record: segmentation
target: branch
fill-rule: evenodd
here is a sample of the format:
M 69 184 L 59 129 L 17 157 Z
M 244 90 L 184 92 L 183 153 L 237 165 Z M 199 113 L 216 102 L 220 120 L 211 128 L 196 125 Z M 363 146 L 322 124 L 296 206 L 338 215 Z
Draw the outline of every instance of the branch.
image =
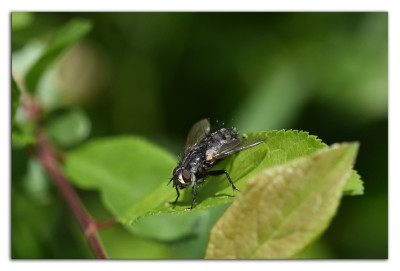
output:
M 36 155 L 45 169 L 52 178 L 60 191 L 77 220 L 96 257 L 100 259 L 106 259 L 107 257 L 98 236 L 97 231 L 117 224 L 116 220 L 112 219 L 102 222 L 98 222 L 91 218 L 73 187 L 63 173 L 57 159 L 57 153 L 48 139 L 44 130 L 40 124 L 40 120 L 42 112 L 40 107 L 34 96 L 28 94 L 24 89 L 23 84 L 21 84 L 21 90 L 23 97 L 21 100 L 21 104 L 26 111 L 28 121 L 35 125 L 35 138 L 38 140 L 36 146 L 33 146 L 34 155 Z
M 115 219 L 103 222 L 97 222 L 92 219 L 81 202 L 76 192 L 70 183 L 64 175 L 58 163 L 56 156 L 51 147 L 51 145 L 46 136 L 44 131 L 38 127 L 35 135 L 37 140 L 37 155 L 46 170 L 55 182 L 65 200 L 75 216 L 96 257 L 100 259 L 104 259 L 107 258 L 97 234 L 98 230 L 115 224 L 117 223 Z

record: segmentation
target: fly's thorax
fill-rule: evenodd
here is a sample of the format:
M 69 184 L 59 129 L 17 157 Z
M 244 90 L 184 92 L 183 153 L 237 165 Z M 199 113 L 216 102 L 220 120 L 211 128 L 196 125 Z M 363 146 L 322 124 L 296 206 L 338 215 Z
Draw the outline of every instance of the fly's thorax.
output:
M 189 162 L 187 166 L 187 167 L 190 171 L 193 174 L 197 174 L 199 168 L 204 160 L 204 154 L 202 153 L 198 153 L 197 155 L 193 156 L 191 160 Z

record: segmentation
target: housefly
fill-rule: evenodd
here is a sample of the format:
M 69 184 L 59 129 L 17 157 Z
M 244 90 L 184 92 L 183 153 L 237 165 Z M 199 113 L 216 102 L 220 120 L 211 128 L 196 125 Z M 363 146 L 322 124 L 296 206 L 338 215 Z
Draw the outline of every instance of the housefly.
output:
M 179 189 L 184 189 L 191 186 L 193 190 L 193 198 L 191 206 L 185 210 L 192 210 L 196 199 L 196 192 L 197 184 L 202 183 L 207 176 L 212 176 L 225 174 L 229 182 L 233 189 L 239 191 L 233 183 L 227 171 L 223 169 L 219 170 L 211 170 L 211 168 L 228 156 L 246 149 L 253 147 L 266 141 L 267 137 L 250 137 L 244 136 L 240 138 L 235 128 L 230 129 L 222 128 L 210 133 L 210 122 L 206 119 L 202 119 L 193 125 L 189 132 L 185 146 L 183 157 L 179 161 L 178 166 L 173 169 L 173 175 L 167 185 L 173 181 L 173 187 L 175 187 L 177 194 L 175 201 L 166 204 L 175 204 L 180 196 Z

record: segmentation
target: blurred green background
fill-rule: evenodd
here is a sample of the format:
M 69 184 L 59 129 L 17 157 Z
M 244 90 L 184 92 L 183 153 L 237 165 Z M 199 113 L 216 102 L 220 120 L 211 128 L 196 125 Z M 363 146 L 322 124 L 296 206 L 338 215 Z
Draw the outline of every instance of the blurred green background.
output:
M 23 78 L 27 70 L 37 58 L 54 31 L 74 18 L 87 18 L 93 23 L 93 28 L 83 41 L 74 46 L 46 71 L 39 83 L 39 99 L 47 114 L 46 126 L 55 144 L 66 151 L 93 138 L 125 134 L 141 135 L 178 155 L 182 150 L 186 135 L 192 124 L 201 118 L 208 117 L 238 128 L 240 133 L 279 129 L 299 129 L 316 135 L 328 144 L 346 141 L 359 141 L 361 145 L 355 168 L 364 180 L 365 196 L 344 197 L 337 215 L 324 235 L 305 254 L 305 258 L 388 258 L 388 13 L 230 13 L 12 13 L 12 69 L 16 77 Z M 38 162 L 30 157 L 24 149 L 12 147 L 12 258 L 93 258 L 92 253 L 70 211 Z M 208 234 L 199 234 L 174 242 L 162 242 L 134 236 L 121 226 L 101 231 L 101 237 L 111 258 L 186 258 L 201 257 Z M 106 219 L 112 217 L 103 206 L 97 193 L 79 190 L 82 200 L 95 218 Z

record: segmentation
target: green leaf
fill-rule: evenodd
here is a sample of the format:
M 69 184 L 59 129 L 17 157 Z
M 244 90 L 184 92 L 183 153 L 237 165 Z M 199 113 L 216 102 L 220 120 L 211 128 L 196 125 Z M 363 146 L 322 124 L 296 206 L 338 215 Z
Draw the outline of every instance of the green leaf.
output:
M 232 202 L 238 193 L 233 190 L 224 176 L 209 177 L 206 182 L 199 186 L 195 208 L 190 212 L 184 211 L 192 202 L 192 191 L 186 189 L 175 206 L 166 206 L 165 202 L 174 200 L 176 196 L 175 188 L 165 186 L 177 161 L 175 157 L 158 147 L 138 137 L 121 137 L 119 138 L 95 140 L 72 152 L 67 156 L 65 168 L 72 181 L 81 188 L 97 189 L 101 192 L 106 205 L 120 221 L 126 224 L 132 224 L 141 217 L 157 214 L 185 214 L 184 219 L 191 220 L 182 227 L 178 225 L 173 229 L 182 233 L 191 228 L 190 224 L 195 222 L 198 218 L 195 212 Z M 248 136 L 263 135 L 268 137 L 267 142 L 248 150 L 243 151 L 228 158 L 220 164 L 218 168 L 226 168 L 239 190 L 244 187 L 249 177 L 266 168 L 281 164 L 296 158 L 308 155 L 321 148 L 327 146 L 320 140 L 304 132 L 294 131 L 272 131 L 253 134 Z M 173 238 L 174 233 L 169 230 L 163 233 L 161 228 L 157 233 L 161 239 Z M 160 216 L 160 223 L 165 222 L 165 216 Z M 139 225 L 135 231 L 141 232 Z
M 90 133 L 91 126 L 90 121 L 86 114 L 82 109 L 78 108 L 69 108 L 65 109 L 62 109 L 52 113 L 52 114 L 46 122 L 46 129 L 50 137 L 58 146 L 65 147 L 70 147 L 82 141 L 88 137 Z
M 99 235 L 107 255 L 111 259 L 171 259 L 174 255 L 174 251 L 169 244 L 164 244 L 150 240 L 149 240 L 133 235 L 128 231 L 120 225 L 118 225 L 101 232 L 100 230 Z
M 97 189 L 101 191 L 105 204 L 115 215 L 120 216 L 136 202 L 149 194 L 161 185 L 165 186 L 165 192 L 169 193 L 173 195 L 172 189 L 168 189 L 165 185 L 175 165 L 176 159 L 173 155 L 145 140 L 138 137 L 118 137 L 110 139 L 101 139 L 93 140 L 79 149 L 69 152 L 66 158 L 65 170 L 75 184 L 83 188 Z
M 154 216 L 148 216 L 142 219 L 140 219 L 135 223 L 129 226 L 132 232 L 151 239 L 164 242 L 169 242 L 178 241 L 181 239 L 190 238 L 196 236 L 206 230 L 206 223 L 209 219 L 209 215 L 207 211 L 203 211 L 199 212 L 195 212 L 189 215 L 179 215 L 173 216 L 169 214 L 161 214 Z
M 363 195 L 364 193 L 364 188 L 363 183 L 359 174 L 354 170 L 352 170 L 351 174 L 343 190 L 344 195 L 350 195 L 352 196 L 357 195 Z
M 84 19 L 74 19 L 66 25 L 60 29 L 54 34 L 44 50 L 41 55 L 39 59 L 28 72 L 25 79 L 26 87 L 28 91 L 32 93 L 36 92 L 36 88 L 39 80 L 42 74 L 51 63 L 55 60 L 65 51 L 77 42 L 91 30 L 92 26 L 91 21 Z
M 358 149 L 358 142 L 348 144 L 336 144 L 318 151 L 306 157 L 300 158 L 279 166 L 273 167 L 262 171 L 249 180 L 243 191 L 223 215 L 210 232 L 210 239 L 206 253 L 206 258 L 271 258 L 275 259 L 296 257 L 327 228 L 339 205 L 343 189 L 350 174 Z

